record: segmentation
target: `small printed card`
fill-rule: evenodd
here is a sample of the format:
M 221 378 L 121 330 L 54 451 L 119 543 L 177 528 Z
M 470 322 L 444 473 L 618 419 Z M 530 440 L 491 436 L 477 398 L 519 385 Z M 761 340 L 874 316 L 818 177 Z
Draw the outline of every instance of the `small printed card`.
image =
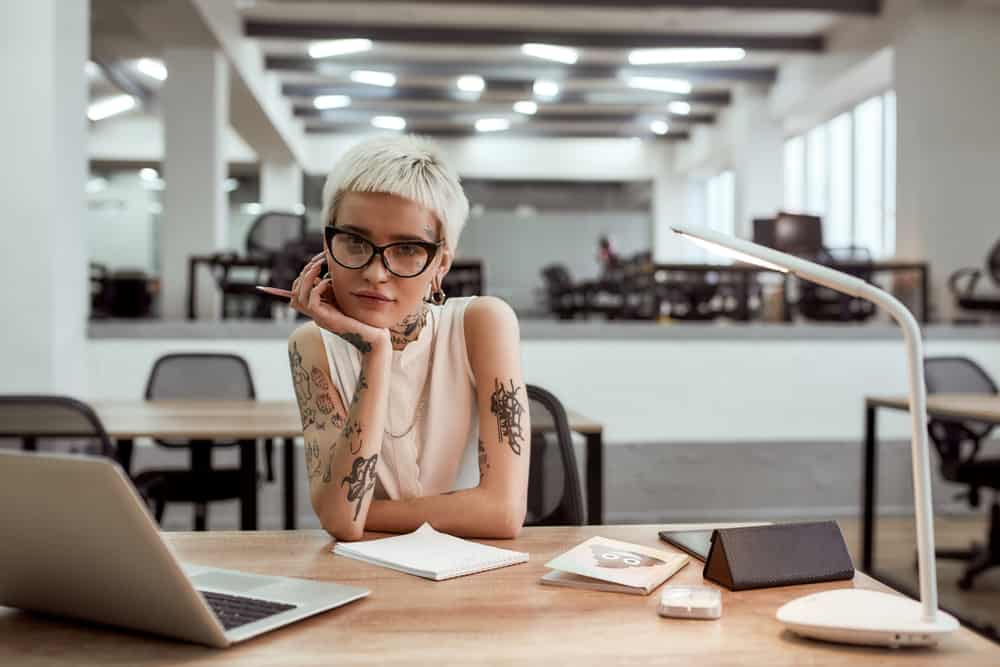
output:
M 543 584 L 622 592 L 647 595 L 682 568 L 691 559 L 687 555 L 662 551 L 652 548 L 600 537 L 593 537 L 548 562 L 545 566 L 554 569 L 541 579 Z

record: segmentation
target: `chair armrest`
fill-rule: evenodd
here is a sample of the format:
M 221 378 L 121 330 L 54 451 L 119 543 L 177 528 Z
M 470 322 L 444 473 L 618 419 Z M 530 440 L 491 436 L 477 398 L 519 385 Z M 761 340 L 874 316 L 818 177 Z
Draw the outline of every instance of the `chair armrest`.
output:
M 957 297 L 967 297 L 972 295 L 982 274 L 982 270 L 977 268 L 962 268 L 952 273 L 949 277 L 947 282 L 949 290 Z M 968 280 L 963 286 L 962 282 L 963 280 Z

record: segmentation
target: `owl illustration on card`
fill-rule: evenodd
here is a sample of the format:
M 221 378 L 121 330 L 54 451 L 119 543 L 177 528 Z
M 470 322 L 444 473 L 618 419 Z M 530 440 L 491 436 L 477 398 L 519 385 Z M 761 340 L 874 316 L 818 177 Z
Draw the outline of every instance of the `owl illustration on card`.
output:
M 608 545 L 592 544 L 590 548 L 596 563 L 597 567 L 619 569 L 638 567 L 652 567 L 666 564 L 662 560 L 635 552 L 620 550 Z

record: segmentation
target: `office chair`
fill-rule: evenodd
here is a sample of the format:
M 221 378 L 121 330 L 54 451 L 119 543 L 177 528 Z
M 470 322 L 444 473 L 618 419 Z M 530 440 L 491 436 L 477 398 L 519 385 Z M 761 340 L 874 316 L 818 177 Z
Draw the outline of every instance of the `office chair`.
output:
M 584 525 L 583 500 L 568 422 L 563 406 L 553 394 L 540 387 L 528 384 L 527 389 L 531 422 L 531 450 L 530 455 L 527 510 L 525 526 Z
M 867 300 L 850 296 L 808 281 L 799 281 L 798 311 L 808 318 L 818 321 L 863 322 L 873 317 L 876 313 L 876 306 Z M 870 283 L 873 279 L 873 271 L 870 267 L 872 260 L 871 254 L 866 248 L 852 246 L 840 249 L 822 248 L 811 259 L 821 264 L 826 265 Z
M 101 456 L 115 460 L 127 470 L 127 461 L 120 460 L 118 451 L 97 415 L 89 405 L 70 397 L 54 395 L 9 395 L 0 397 L 0 438 L 11 438 L 20 440 L 22 450 L 32 452 L 67 453 Z M 164 491 L 164 479 L 150 474 L 142 480 L 133 480 L 140 495 L 148 505 L 159 502 Z
M 994 312 L 1000 313 L 1000 293 L 976 294 L 976 288 L 984 272 L 979 268 L 963 268 L 951 274 L 948 280 L 948 285 L 960 309 Z M 1000 288 L 1000 240 L 998 240 L 991 250 L 986 262 L 986 272 L 992 280 L 995 288 Z
M 236 355 L 207 353 L 179 353 L 164 355 L 156 361 L 150 374 L 145 393 L 146 400 L 194 399 L 199 400 L 255 400 L 255 390 L 249 368 L 244 359 Z M 194 504 L 194 526 L 197 531 L 207 530 L 208 502 L 241 498 L 239 467 L 212 468 L 212 453 L 215 448 L 241 446 L 255 446 L 254 441 L 215 442 L 202 440 L 182 441 L 166 441 L 157 439 L 156 443 L 167 448 L 189 449 L 191 466 L 187 469 L 155 469 L 145 471 L 135 476 L 137 483 L 156 478 L 164 480 L 165 490 L 159 497 L 154 512 L 157 523 L 161 522 L 166 502 L 189 502 Z M 267 481 L 273 481 L 273 441 L 267 440 L 265 446 Z
M 992 429 L 992 425 L 973 422 L 960 422 L 931 417 L 928 426 L 930 436 L 939 455 L 941 475 L 944 479 L 970 487 L 967 492 L 956 497 L 967 498 L 971 507 L 979 507 L 981 488 L 994 489 L 986 546 L 972 544 L 969 550 L 937 550 L 938 558 L 964 560 L 967 564 L 958 583 L 959 589 L 968 590 L 972 588 L 974 578 L 987 569 L 1000 564 L 1000 501 L 997 496 L 1000 485 L 1000 458 L 978 458 L 979 447 Z M 986 372 L 972 360 L 964 357 L 934 357 L 924 359 L 927 393 L 998 394 L 997 386 Z
M 553 264 L 543 268 L 541 272 L 545 286 L 545 293 L 548 310 L 554 314 L 560 319 L 572 319 L 581 308 L 578 302 L 579 290 L 574 284 L 568 269 L 564 264 Z
M 249 302 L 251 316 L 257 318 L 270 318 L 269 304 L 272 302 L 256 289 L 256 285 L 268 285 L 271 281 L 270 274 L 277 258 L 291 242 L 301 242 L 305 239 L 307 222 L 305 215 L 279 211 L 267 211 L 257 217 L 248 230 L 245 244 L 247 257 L 256 260 L 252 280 L 241 280 L 233 275 L 234 268 L 228 255 L 220 255 L 217 265 L 216 280 L 222 293 L 222 309 L 223 319 L 228 318 L 234 302 L 238 306 Z M 238 314 L 244 314 L 241 307 Z

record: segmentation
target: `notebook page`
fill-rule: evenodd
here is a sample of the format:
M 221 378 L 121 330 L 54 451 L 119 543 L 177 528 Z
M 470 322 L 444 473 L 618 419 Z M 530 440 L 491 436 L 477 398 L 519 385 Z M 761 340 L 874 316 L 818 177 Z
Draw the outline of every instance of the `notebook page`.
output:
M 352 543 L 338 543 L 334 549 L 334 553 L 346 556 L 352 556 L 430 578 L 444 578 L 527 561 L 528 554 L 480 544 L 438 532 L 426 523 L 413 533 L 364 542 Z

